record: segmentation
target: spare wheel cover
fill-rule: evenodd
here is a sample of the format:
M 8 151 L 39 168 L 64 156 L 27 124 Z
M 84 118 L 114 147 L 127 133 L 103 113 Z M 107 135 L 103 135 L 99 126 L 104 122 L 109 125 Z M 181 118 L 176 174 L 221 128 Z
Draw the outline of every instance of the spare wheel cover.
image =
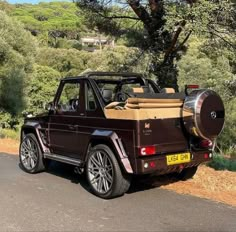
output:
M 183 108 L 183 111 L 192 113 L 191 119 L 188 117 L 184 119 L 184 123 L 186 128 L 190 133 L 206 139 L 215 139 L 221 132 L 223 128 L 224 124 L 224 120 L 225 114 L 224 105 L 219 95 L 211 90 L 195 90 L 190 93 L 190 95 L 186 97 Z M 190 124 L 189 120 L 193 120 Z

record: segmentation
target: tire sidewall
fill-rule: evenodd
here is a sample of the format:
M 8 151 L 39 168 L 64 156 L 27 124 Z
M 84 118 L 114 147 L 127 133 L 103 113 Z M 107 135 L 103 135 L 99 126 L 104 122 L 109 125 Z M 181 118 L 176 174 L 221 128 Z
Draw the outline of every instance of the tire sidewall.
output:
M 183 180 L 181 181 L 186 181 L 192 178 L 194 178 L 192 177 L 196 174 L 198 167 L 199 166 L 192 166 L 194 167 L 184 169 L 181 173 L 178 174 L 178 179 Z
M 117 174 L 115 166 L 115 162 L 117 163 L 116 157 L 115 157 L 113 152 L 112 151 L 108 146 L 104 145 L 100 144 L 102 145 L 97 145 L 91 149 L 88 155 L 87 161 L 86 164 L 86 177 L 90 188 L 95 195 L 101 198 L 107 199 L 111 198 L 115 189 L 115 187 L 117 180 Z M 107 154 L 111 161 L 111 163 L 113 170 L 113 182 L 109 191 L 108 192 L 103 194 L 97 191 L 90 182 L 89 175 L 88 167 L 88 163 L 90 159 L 90 158 L 94 153 L 95 152 L 99 151 L 99 150 L 104 152 Z
M 35 173 L 39 172 L 40 166 L 42 162 L 42 154 L 41 149 L 37 140 L 36 136 L 33 134 L 27 134 L 23 139 L 20 145 L 19 154 L 19 158 L 21 167 L 24 171 L 32 174 Z M 35 167 L 32 169 L 28 169 L 24 166 L 21 156 L 21 151 L 22 143 L 27 139 L 29 138 L 35 142 L 37 149 L 37 161 Z

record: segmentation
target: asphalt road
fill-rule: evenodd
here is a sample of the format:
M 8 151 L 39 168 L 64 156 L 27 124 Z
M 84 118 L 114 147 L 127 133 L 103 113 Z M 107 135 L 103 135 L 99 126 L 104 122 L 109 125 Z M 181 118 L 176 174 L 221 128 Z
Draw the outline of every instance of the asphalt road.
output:
M 215 231 L 236 231 L 236 208 L 202 199 L 190 196 L 180 195 L 170 191 L 159 188 L 155 188 L 149 189 L 142 184 L 140 186 L 132 187 L 130 192 L 126 194 L 122 197 L 111 200 L 102 200 L 89 193 L 85 179 L 73 173 L 71 166 L 66 166 L 58 163 L 54 163 L 48 172 L 33 175 L 25 173 L 18 167 L 18 158 L 12 155 L 0 154 L 0 231 Z

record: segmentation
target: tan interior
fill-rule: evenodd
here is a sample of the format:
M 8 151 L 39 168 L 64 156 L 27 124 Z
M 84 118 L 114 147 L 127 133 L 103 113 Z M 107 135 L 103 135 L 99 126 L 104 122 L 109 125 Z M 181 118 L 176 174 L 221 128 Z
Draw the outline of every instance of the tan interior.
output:
M 144 93 L 144 91 L 142 87 L 133 87 L 132 90 L 133 88 L 133 93 Z
M 164 93 L 175 93 L 175 90 L 172 88 L 163 88 L 162 91 Z
M 122 107 L 123 109 L 126 103 L 124 102 L 112 102 L 106 106 L 105 109 L 116 109 L 118 107 Z

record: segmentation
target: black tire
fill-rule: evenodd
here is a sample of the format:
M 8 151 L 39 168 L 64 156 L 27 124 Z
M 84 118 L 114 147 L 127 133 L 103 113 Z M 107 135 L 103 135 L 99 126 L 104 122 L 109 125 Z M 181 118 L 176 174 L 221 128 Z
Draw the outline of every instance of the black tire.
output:
M 197 170 L 198 166 L 196 166 L 192 167 L 183 169 L 180 173 L 177 174 L 177 178 L 180 180 L 185 181 L 192 178 L 195 174 Z
M 20 163 L 21 167 L 25 172 L 33 174 L 36 173 L 40 172 L 45 170 L 45 161 L 47 164 L 46 160 L 44 160 L 42 152 L 40 146 L 36 137 L 34 134 L 30 133 L 31 134 L 27 134 L 23 139 L 20 145 L 19 156 Z M 30 140 L 31 146 L 27 145 L 29 142 Z M 28 156 L 26 151 L 27 150 L 28 147 Z M 32 151 L 30 151 L 30 148 L 32 148 Z M 34 165 L 32 165 L 32 162 L 34 162 Z M 28 162 L 27 160 L 28 158 Z
M 122 173 L 120 166 L 112 150 L 108 146 L 100 144 L 92 148 L 89 152 L 87 159 L 85 171 L 88 182 L 91 189 L 94 194 L 101 198 L 105 199 L 109 199 L 117 197 L 122 195 L 127 192 L 130 186 L 130 182 L 131 180 L 129 176 Z M 99 159 L 99 152 L 102 158 L 103 159 Z M 99 185 L 102 185 L 101 188 L 99 188 Z M 109 169 L 111 165 L 112 170 Z M 103 158 L 106 156 L 108 158 Z M 106 161 L 105 163 L 105 159 L 107 159 Z

